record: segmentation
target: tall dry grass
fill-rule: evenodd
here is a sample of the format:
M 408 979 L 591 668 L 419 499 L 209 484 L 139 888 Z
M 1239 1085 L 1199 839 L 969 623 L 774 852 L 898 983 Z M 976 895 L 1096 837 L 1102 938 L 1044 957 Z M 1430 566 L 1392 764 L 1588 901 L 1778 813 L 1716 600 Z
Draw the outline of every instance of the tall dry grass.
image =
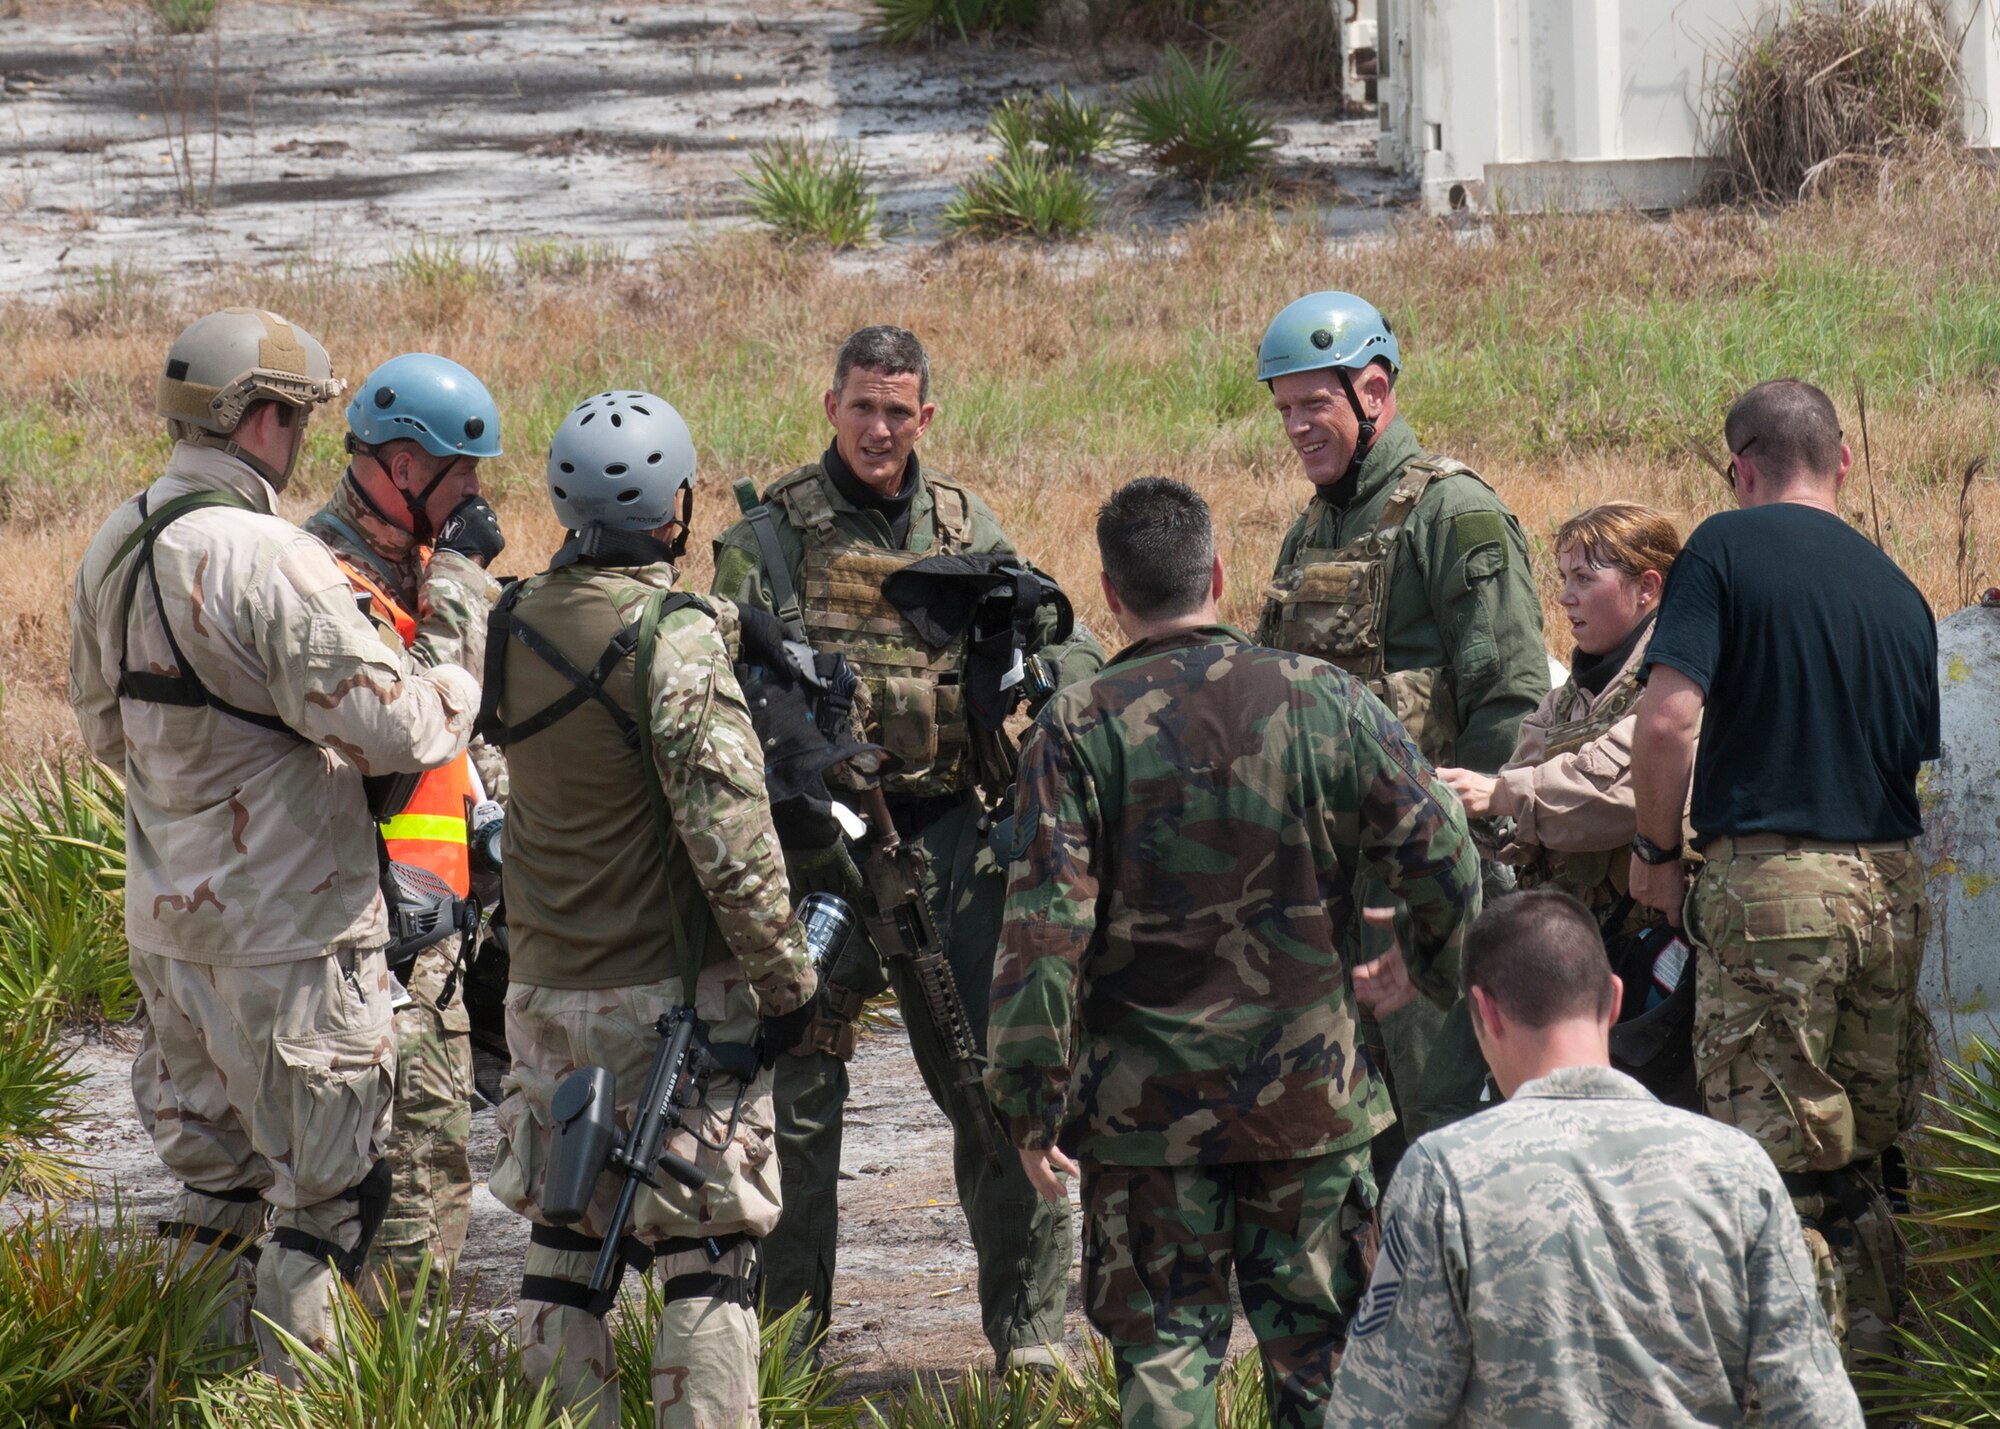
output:
M 927 462 L 972 482 L 998 509 L 1022 550 L 1057 574 L 1102 635 L 1112 630 L 1097 600 L 1091 517 L 1103 493 L 1137 474 L 1171 473 L 1200 487 L 1221 521 L 1230 616 L 1251 622 L 1281 532 L 1308 494 L 1250 364 L 1269 314 L 1303 290 L 1340 285 L 1369 295 L 1393 317 L 1408 360 L 1398 399 L 1423 439 L 1476 465 L 1523 519 L 1546 597 L 1554 594 L 1548 536 L 1575 509 L 1613 495 L 1652 501 L 1689 525 L 1727 500 L 1710 465 L 1727 402 L 1752 381 L 1792 373 L 1827 387 L 1854 430 L 1857 384 L 1867 390 L 1875 499 L 1885 544 L 1942 611 L 1959 603 L 1959 483 L 1970 462 L 1994 449 L 2000 368 L 2000 179 L 1955 162 L 1907 175 L 1885 192 L 1831 197 L 1762 218 L 1734 211 L 1505 221 L 1475 236 L 1414 224 L 1384 243 L 1339 247 L 1311 222 L 1248 210 L 1219 214 L 1173 236 L 1107 238 L 1050 254 L 1004 246 L 954 245 L 862 266 L 737 235 L 665 259 L 558 278 L 509 278 L 486 266 L 414 265 L 385 276 L 345 276 L 331 263 L 180 290 L 120 272 L 47 302 L 0 303 L 0 659 L 9 687 L 0 718 L 0 763 L 59 756 L 75 738 L 63 698 L 67 591 L 78 553 L 107 509 L 156 474 L 168 448 L 150 408 L 157 363 L 176 328 L 209 307 L 245 301 L 276 307 L 321 334 L 350 378 L 400 350 L 441 350 L 479 371 L 501 400 L 507 454 L 488 468 L 511 541 L 502 570 L 536 570 L 558 535 L 541 494 L 541 462 L 551 431 L 578 396 L 611 384 L 652 387 L 681 407 L 703 454 L 697 528 L 712 536 L 733 512 L 727 481 L 744 473 L 764 480 L 819 452 L 827 436 L 819 399 L 839 339 L 865 322 L 897 321 L 920 333 L 934 355 L 940 415 L 923 449 Z M 338 414 L 317 421 L 288 509 L 303 515 L 340 473 Z M 1983 481 L 1968 496 L 1970 583 L 1979 584 L 1991 497 Z M 1866 480 L 1857 469 L 1847 503 L 1874 530 Z M 707 581 L 705 540 L 688 563 L 690 581 Z

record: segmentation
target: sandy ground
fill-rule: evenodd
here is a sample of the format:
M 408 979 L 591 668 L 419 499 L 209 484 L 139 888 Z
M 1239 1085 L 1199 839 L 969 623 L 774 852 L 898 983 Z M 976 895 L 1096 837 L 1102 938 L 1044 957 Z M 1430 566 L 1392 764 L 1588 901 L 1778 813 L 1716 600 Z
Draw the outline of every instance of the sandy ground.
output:
M 949 1130 L 929 1100 L 900 1031 L 864 1032 L 855 1058 L 843 1149 L 841 1200 L 842 1237 L 829 1356 L 847 1361 L 857 1392 L 904 1384 L 916 1373 L 949 1372 L 991 1361 L 980 1324 L 975 1287 L 975 1257 L 952 1187 Z M 75 1065 L 89 1073 L 76 1134 L 81 1157 L 101 1196 L 120 1195 L 143 1223 L 163 1217 L 177 1186 L 156 1155 L 133 1109 L 129 1085 L 130 1049 L 94 1040 L 78 1046 Z M 526 1244 L 526 1225 L 484 1190 L 497 1143 L 493 1111 L 483 1105 L 474 1113 L 471 1152 L 477 1186 L 459 1284 L 477 1274 L 477 1299 L 499 1322 L 508 1319 Z M 1069 1342 L 1076 1345 L 1083 1327 L 1074 1277 L 1070 1291 Z
M 120 270 L 189 273 L 302 263 L 345 269 L 456 244 L 458 256 L 500 263 L 608 252 L 634 257 L 746 219 L 741 172 L 760 141 L 800 134 L 854 145 L 880 194 L 886 253 L 937 237 L 936 214 L 957 182 L 998 150 L 983 129 L 990 107 L 1013 93 L 1063 84 L 1108 99 L 1148 71 L 1153 57 L 1139 46 L 958 44 L 898 54 L 868 41 L 861 0 L 751 0 L 728 6 L 648 0 L 473 4 L 366 0 L 308 5 L 223 0 L 214 34 L 166 42 L 137 3 L 26 0 L 22 17 L 0 20 L 0 292 L 52 292 Z M 1321 203 L 1342 228 L 1380 228 L 1408 192 L 1371 167 L 1373 123 L 1307 111 L 1285 112 L 1278 180 L 1290 201 Z M 1193 195 L 1136 172 L 1102 172 L 1116 222 L 1170 224 L 1194 211 Z

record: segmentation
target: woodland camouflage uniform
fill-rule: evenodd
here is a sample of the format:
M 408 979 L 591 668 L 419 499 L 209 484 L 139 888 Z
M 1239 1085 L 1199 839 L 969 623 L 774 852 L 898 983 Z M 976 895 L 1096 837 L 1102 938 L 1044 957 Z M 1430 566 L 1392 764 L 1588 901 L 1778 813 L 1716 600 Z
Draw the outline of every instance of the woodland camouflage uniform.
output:
M 763 780 L 763 758 L 731 663 L 736 613 L 726 602 L 686 603 L 661 619 L 649 683 L 654 703 L 646 718 L 678 844 L 663 860 L 639 754 L 599 702 L 588 700 L 548 729 L 506 745 L 513 783 L 502 855 L 512 942 L 506 1021 L 513 1062 L 498 1115 L 501 1142 L 489 1187 L 499 1201 L 535 1222 L 517 1328 L 531 1378 L 558 1377 L 558 1403 L 618 1424 L 618 1372 L 608 1327 L 585 1309 L 548 1298 L 536 1281 L 588 1282 L 618 1189 L 616 1177 L 600 1178 L 597 1199 L 574 1229 L 544 1225 L 538 1203 L 551 1145 L 550 1101 L 568 1073 L 594 1063 L 613 1072 L 622 1133 L 657 1047 L 656 1018 L 684 1001 L 676 916 L 705 956 L 692 1001 L 711 1040 L 751 1043 L 760 1018 L 796 1009 L 815 989 L 801 930 L 795 925 Z M 655 1336 L 651 1381 L 658 1429 L 738 1429 L 758 1423 L 757 1243 L 778 1222 L 779 1190 L 770 1071 L 745 1084 L 718 1071 L 687 1118 L 690 1129 L 725 1149 L 698 1146 L 685 1127 L 666 1143 L 710 1177 L 698 1193 L 666 1177 L 639 1194 L 628 1234 L 655 1249 L 666 1302 Z M 513 613 L 586 671 L 655 591 L 673 589 L 676 571 L 662 563 L 621 569 L 573 565 L 530 579 Z M 498 715 L 516 725 L 573 690 L 557 671 L 511 639 Z M 632 655 L 613 666 L 604 689 L 632 717 L 638 708 Z
M 186 1185 L 174 1215 L 201 1236 L 256 1237 L 268 1212 L 274 1232 L 257 1265 L 255 1309 L 311 1346 L 326 1343 L 333 1276 L 325 1250 L 307 1252 L 284 1239 L 351 1251 L 362 1231 L 358 1187 L 372 1174 L 386 1136 L 395 1066 L 384 955 L 387 927 L 363 776 L 436 767 L 463 752 L 478 706 L 477 680 L 453 663 L 428 667 L 381 641 L 326 549 L 278 515 L 271 485 L 231 455 L 183 442 L 145 498 L 151 511 L 189 492 L 227 493 L 251 509 L 200 508 L 162 528 L 153 550 L 159 605 L 140 580 L 125 632 L 119 623 L 125 579 L 137 556 L 112 561 L 141 520 L 138 502 L 122 505 L 97 533 L 80 562 L 72 602 L 71 700 L 91 753 L 125 774 L 127 803 L 126 925 L 134 972 L 149 1014 L 134 1074 L 135 1100 L 162 1158 Z M 166 676 L 177 669 L 160 610 L 181 653 L 209 694 L 276 728 L 207 706 L 119 699 L 121 649 L 134 669 Z M 462 659 L 480 659 L 485 627 L 476 620 L 456 633 Z M 266 1364 L 285 1373 L 288 1363 L 260 1322 Z M 237 1305 L 226 1333 L 249 1339 L 248 1306 Z M 439 603 L 469 611 L 478 603 L 470 591 Z
M 1379 879 L 1408 905 L 1412 978 L 1438 1000 L 1480 900 L 1479 862 L 1462 813 L 1385 707 L 1351 678 L 1317 660 L 1254 646 L 1233 628 L 1208 626 L 1144 640 L 1119 654 L 1097 678 L 1058 692 L 1025 742 L 1002 953 L 992 989 L 988 1085 L 1020 1148 L 1064 1147 L 1083 1167 L 1085 1304 L 1092 1323 L 1112 1344 L 1126 1429 L 1203 1429 L 1216 1423 L 1214 1387 L 1229 1337 L 1231 1264 L 1263 1355 L 1272 1422 L 1279 1429 L 1318 1429 L 1349 1315 L 1362 1287 L 1360 1232 L 1376 1203 L 1368 1144 L 1393 1118 L 1385 1088 L 1360 1050 L 1346 973 L 1358 882 Z
M 932 910 L 977 1043 L 985 1038 L 985 990 L 990 986 L 1005 889 L 1005 871 L 988 844 L 959 675 L 966 659 L 963 639 L 944 649 L 929 646 L 880 592 L 884 576 L 926 555 L 1011 553 L 1015 550 L 989 506 L 965 488 L 918 467 L 906 538 L 899 545 L 884 515 L 849 503 L 818 463 L 795 470 L 764 491 L 779 545 L 816 649 L 844 652 L 867 688 L 868 736 L 902 759 L 902 769 L 882 781 L 902 834 L 928 858 Z M 988 1338 L 1001 1362 L 1060 1340 L 1072 1245 L 1066 1213 L 1041 1201 L 1012 1156 L 996 1168 L 986 1159 L 919 987 L 901 959 L 890 959 L 855 991 L 867 997 L 894 985 L 917 1064 L 934 1101 L 953 1125 L 956 1185 L 978 1256 L 981 1315 Z M 779 1062 L 777 1091 L 787 1214 L 767 1244 L 767 1297 L 774 1308 L 809 1298 L 822 1325 L 830 1317 L 837 1234 L 842 1117 L 849 1087 L 844 1057 L 803 1044 Z M 732 527 L 717 544 L 714 589 L 720 596 L 775 612 L 779 603 L 747 520 Z M 1082 626 L 1063 644 L 1053 643 L 1054 612 L 1044 607 L 1026 652 L 1051 661 L 1057 685 L 1088 675 L 1102 664 L 1102 650 Z M 792 855 L 795 891 L 825 889 L 854 897 L 811 858 Z
M 1383 699 L 1431 762 L 1495 772 L 1514 749 L 1517 726 L 1550 688 L 1540 605 L 1520 524 L 1496 494 L 1464 464 L 1425 455 L 1408 423 L 1397 417 L 1377 435 L 1349 489 L 1342 484 L 1319 489 L 1282 540 L 1256 639 L 1262 644 L 1317 656 L 1353 673 Z M 1363 1035 L 1389 1080 L 1402 1123 L 1377 1146 L 1378 1168 L 1391 1167 L 1404 1139 L 1473 1110 L 1485 1070 L 1462 1007 L 1448 1012 L 1413 1004 L 1391 1027 L 1363 1018 Z M 1383 903 L 1380 886 L 1360 897 L 1357 907 Z
M 397 1056 L 397 1076 L 390 1137 L 384 1151 L 393 1177 L 390 1206 L 371 1249 L 364 1284 L 372 1287 L 385 1270 L 407 1294 L 426 1255 L 441 1269 L 457 1261 L 467 1233 L 473 1185 L 468 1146 L 473 1075 L 469 1020 L 460 994 L 438 1005 L 460 955 L 460 939 L 456 933 L 418 952 L 404 982 L 411 1001 L 393 1014 Z M 427 555 L 410 534 L 386 523 L 354 496 L 349 475 L 304 526 L 338 556 L 353 564 L 420 619 L 413 652 L 421 664 L 466 664 L 462 636 L 470 628 L 482 632 L 499 584 L 470 558 L 447 550 Z M 497 751 L 475 740 L 473 757 L 486 790 L 504 789 L 505 766 Z M 432 1283 L 445 1290 L 449 1278 L 439 1273 Z

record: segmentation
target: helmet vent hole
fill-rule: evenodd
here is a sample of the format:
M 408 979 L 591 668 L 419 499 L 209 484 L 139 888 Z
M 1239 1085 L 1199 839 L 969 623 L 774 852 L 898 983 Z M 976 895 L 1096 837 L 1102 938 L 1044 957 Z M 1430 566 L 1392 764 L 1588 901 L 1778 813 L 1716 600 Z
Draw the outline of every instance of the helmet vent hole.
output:
M 566 461 L 560 463 L 560 468 L 565 475 L 574 475 L 575 469 L 573 463 Z
M 638 499 L 642 492 L 637 488 L 628 488 L 618 494 L 617 499 L 620 504 L 630 504 Z
M 624 476 L 628 470 L 628 464 L 620 462 L 607 465 L 604 472 L 608 476 Z
M 377 389 L 374 398 L 374 405 L 379 409 L 386 409 L 395 404 L 396 394 L 392 387 L 385 386 Z
M 610 414 L 610 422 L 615 427 L 622 427 L 622 419 L 618 413 L 614 412 Z
M 562 487 L 558 485 L 552 485 L 551 489 L 557 498 L 563 500 L 568 500 L 567 491 Z
M 662 461 L 664 455 L 660 452 L 656 451 L 650 454 L 646 460 L 648 465 L 655 465 Z
M 632 410 L 636 413 L 642 416 L 650 416 L 649 410 L 643 406 L 636 403 L 632 405 Z
M 595 417 L 596 413 L 592 412 L 584 416 L 578 426 L 587 426 Z

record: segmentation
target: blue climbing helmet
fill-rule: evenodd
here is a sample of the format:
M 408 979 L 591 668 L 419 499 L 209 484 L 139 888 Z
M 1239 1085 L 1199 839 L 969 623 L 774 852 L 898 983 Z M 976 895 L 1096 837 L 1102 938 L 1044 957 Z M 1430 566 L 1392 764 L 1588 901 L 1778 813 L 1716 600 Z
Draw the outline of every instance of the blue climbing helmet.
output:
M 1269 324 L 1258 347 L 1256 379 L 1263 383 L 1293 373 L 1326 369 L 1356 370 L 1378 359 L 1385 359 L 1392 376 L 1400 371 L 1399 347 L 1389 323 L 1371 303 L 1346 292 L 1322 291 L 1304 296 L 1285 307 Z
M 501 456 L 499 412 L 493 398 L 478 378 L 460 364 L 430 353 L 409 353 L 389 359 L 370 373 L 355 393 L 346 410 L 347 423 L 355 441 L 372 448 L 399 439 L 415 440 L 432 456 L 490 458 Z

